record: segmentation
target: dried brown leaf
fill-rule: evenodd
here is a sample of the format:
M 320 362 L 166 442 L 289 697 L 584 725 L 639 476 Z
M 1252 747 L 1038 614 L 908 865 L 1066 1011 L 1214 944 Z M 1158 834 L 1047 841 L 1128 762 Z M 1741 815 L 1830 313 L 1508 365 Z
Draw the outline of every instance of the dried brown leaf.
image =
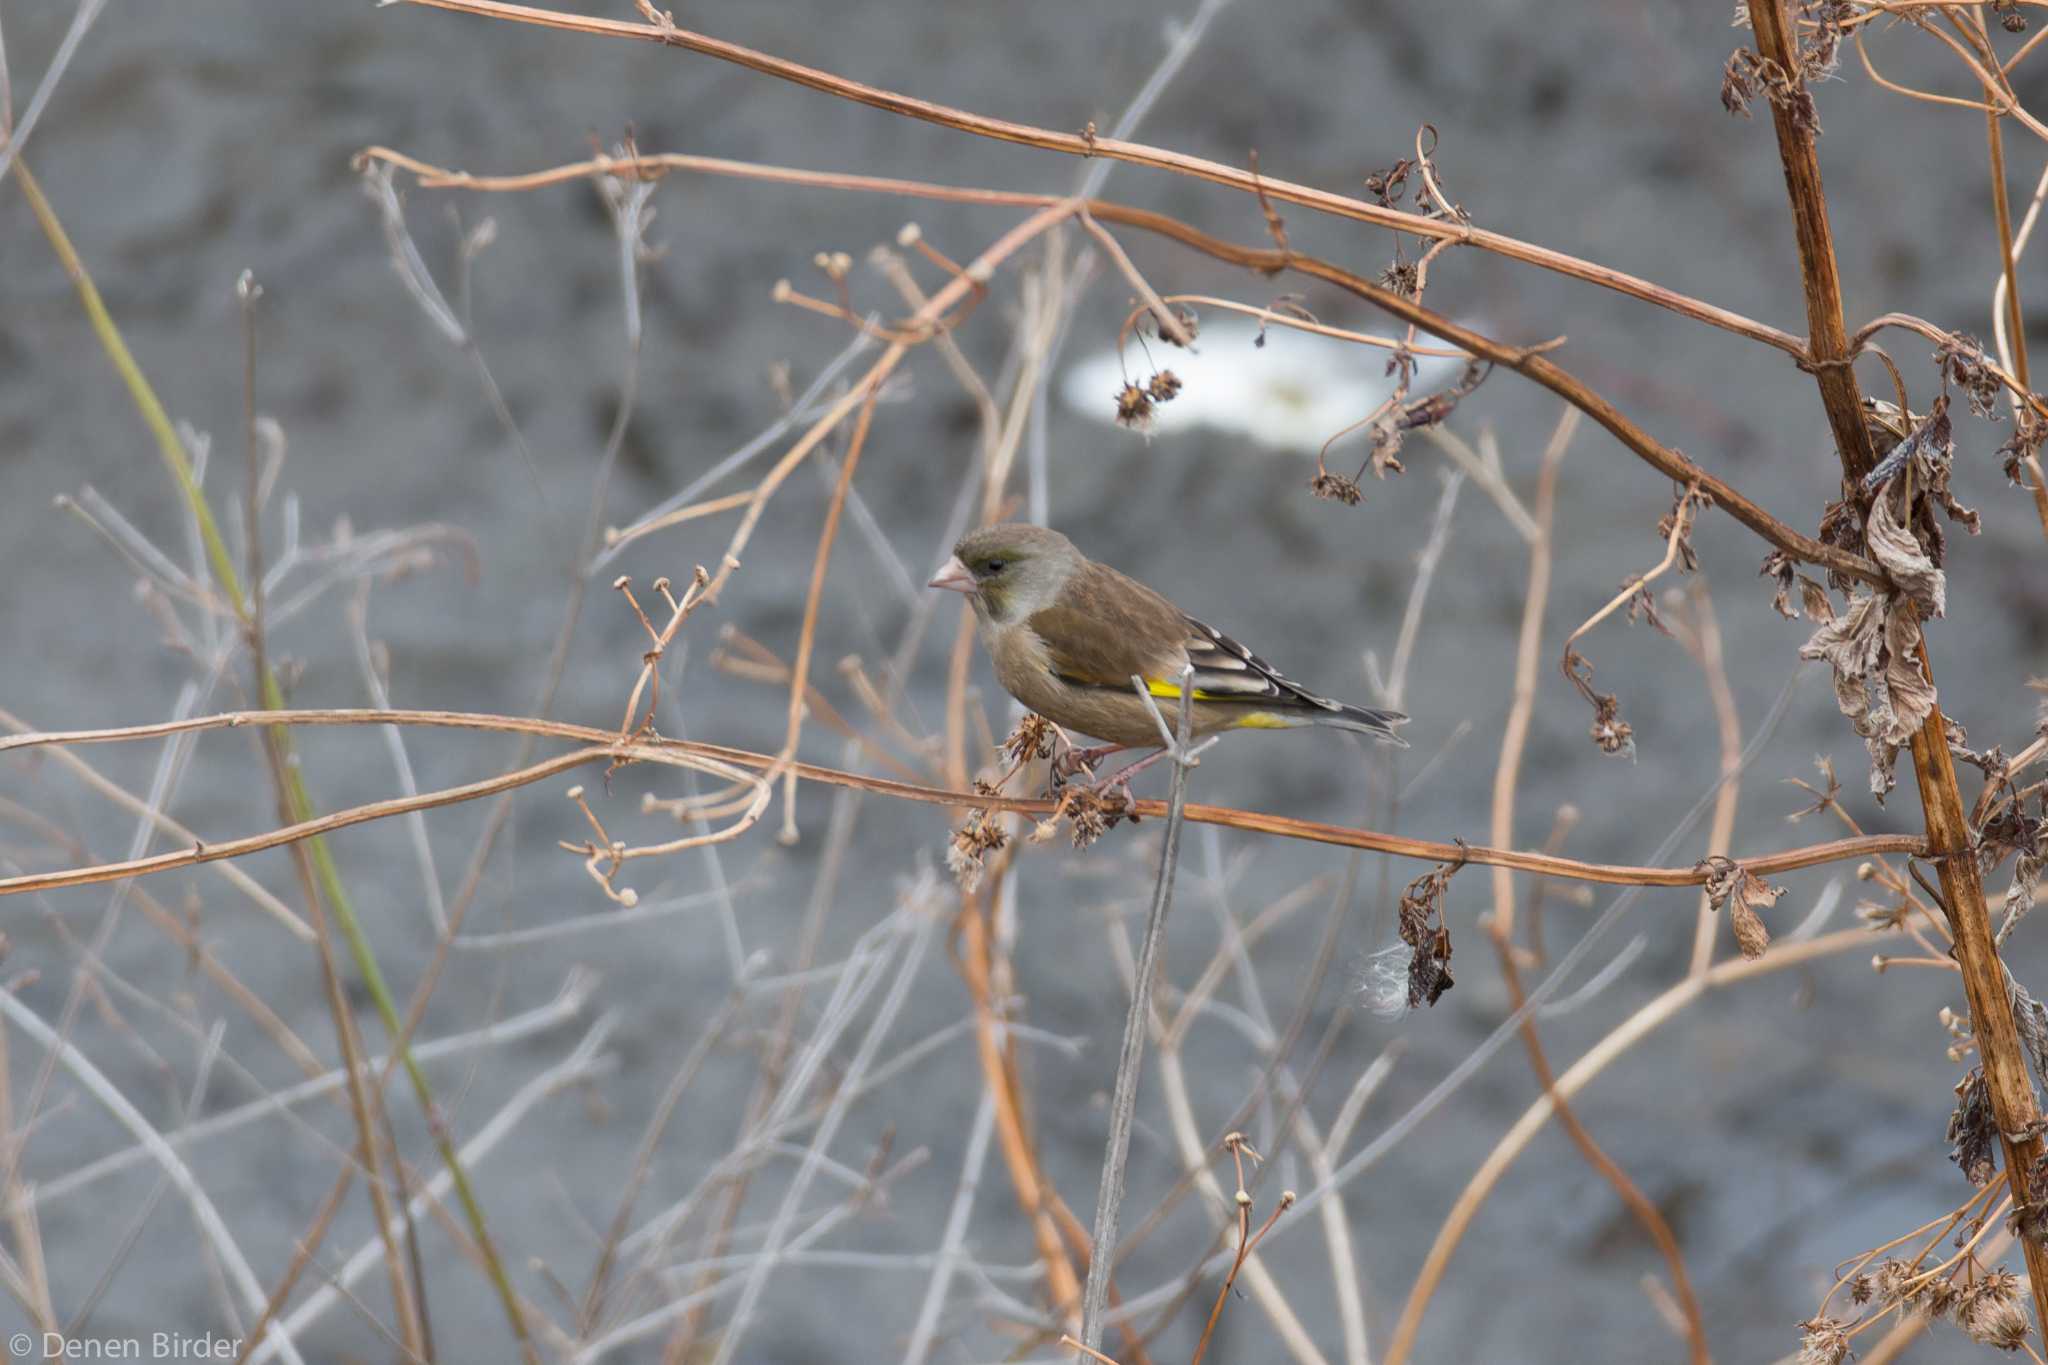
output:
M 1948 1126 L 1947 1136 L 1952 1145 L 1951 1156 L 1971 1184 L 1981 1187 L 1989 1182 L 1995 1172 L 1994 1154 L 1997 1148 L 1997 1126 L 1991 1107 L 1983 1071 L 1980 1067 L 1971 1070 L 1955 1087 L 1957 1102 Z
M 1783 893 L 1784 888 L 1771 886 L 1726 855 L 1715 855 L 1702 861 L 1695 869 L 1705 874 L 1704 888 L 1714 909 L 1727 909 L 1738 945 L 1746 958 L 1760 957 L 1770 943 L 1770 935 L 1758 911 L 1772 907 Z
M 1399 904 L 1398 927 L 1401 940 L 1412 950 L 1408 965 L 1408 1005 L 1411 1010 L 1425 1004 L 1432 1006 L 1454 984 L 1446 964 L 1454 951 L 1442 912 L 1444 895 L 1450 880 L 1461 864 L 1443 864 L 1407 884 Z
M 1866 525 L 1866 543 L 1871 555 L 1926 616 L 1939 617 L 1945 614 L 1945 574 L 1934 563 L 1928 552 L 1890 509 L 1892 487 L 1889 481 L 1873 498 Z

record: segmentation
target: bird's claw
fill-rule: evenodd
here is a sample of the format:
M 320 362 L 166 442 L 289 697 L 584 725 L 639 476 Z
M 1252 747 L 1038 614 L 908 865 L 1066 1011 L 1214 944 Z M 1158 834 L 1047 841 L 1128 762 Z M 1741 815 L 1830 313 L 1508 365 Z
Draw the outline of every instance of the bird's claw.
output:
M 1095 766 L 1104 758 L 1120 750 L 1123 746 L 1104 745 L 1083 748 L 1070 747 L 1055 755 L 1050 762 L 1051 783 L 1055 793 L 1077 777 L 1085 772 L 1093 780 Z

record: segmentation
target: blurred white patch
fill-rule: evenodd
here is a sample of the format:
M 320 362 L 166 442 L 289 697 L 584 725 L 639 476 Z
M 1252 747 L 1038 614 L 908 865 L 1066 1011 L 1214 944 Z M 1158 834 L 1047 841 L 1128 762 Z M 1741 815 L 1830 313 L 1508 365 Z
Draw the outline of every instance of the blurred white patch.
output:
M 1414 952 L 1404 943 L 1396 943 L 1374 953 L 1369 957 L 1357 983 L 1358 992 L 1367 1010 L 1382 1018 L 1397 1018 L 1409 1012 L 1409 968 Z
M 1193 352 L 1149 338 L 1143 347 L 1133 338 L 1121 360 L 1112 346 L 1073 362 L 1059 380 L 1064 403 L 1103 424 L 1115 423 L 1118 392 L 1130 381 L 1143 386 L 1157 369 L 1171 370 L 1182 382 L 1178 397 L 1154 405 L 1151 435 L 1168 436 L 1203 426 L 1250 438 L 1270 448 L 1314 454 L 1333 435 L 1368 415 L 1393 392 L 1394 378 L 1385 372 L 1389 351 L 1275 325 L 1265 327 L 1263 346 L 1256 320 L 1211 312 L 1206 314 Z M 1409 397 L 1418 398 L 1451 386 L 1464 371 L 1465 360 L 1420 355 Z M 1438 338 L 1418 333 L 1418 346 L 1443 346 Z M 1398 339 L 1405 329 L 1396 328 L 1385 334 Z

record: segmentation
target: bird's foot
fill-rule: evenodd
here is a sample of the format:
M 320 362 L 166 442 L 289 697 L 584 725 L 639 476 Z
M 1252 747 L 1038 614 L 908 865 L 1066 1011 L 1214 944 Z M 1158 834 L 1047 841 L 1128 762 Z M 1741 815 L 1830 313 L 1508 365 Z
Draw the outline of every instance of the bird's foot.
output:
M 1093 796 L 1098 804 L 1136 822 L 1135 800 L 1130 783 L 1132 777 L 1168 755 L 1170 751 L 1160 748 L 1108 775 L 1078 786 Z
M 1102 745 L 1090 747 L 1069 747 L 1055 755 L 1051 761 L 1051 779 L 1055 793 L 1083 772 L 1093 778 L 1095 766 L 1104 759 L 1129 747 L 1124 745 Z

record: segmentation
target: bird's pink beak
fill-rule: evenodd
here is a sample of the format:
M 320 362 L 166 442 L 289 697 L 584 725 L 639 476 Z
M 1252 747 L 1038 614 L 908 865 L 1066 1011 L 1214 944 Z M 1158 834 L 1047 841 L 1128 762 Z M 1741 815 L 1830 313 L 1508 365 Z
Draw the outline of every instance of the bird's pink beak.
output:
M 970 595 L 978 589 L 973 576 L 957 555 L 950 558 L 929 583 L 929 587 L 950 590 Z

